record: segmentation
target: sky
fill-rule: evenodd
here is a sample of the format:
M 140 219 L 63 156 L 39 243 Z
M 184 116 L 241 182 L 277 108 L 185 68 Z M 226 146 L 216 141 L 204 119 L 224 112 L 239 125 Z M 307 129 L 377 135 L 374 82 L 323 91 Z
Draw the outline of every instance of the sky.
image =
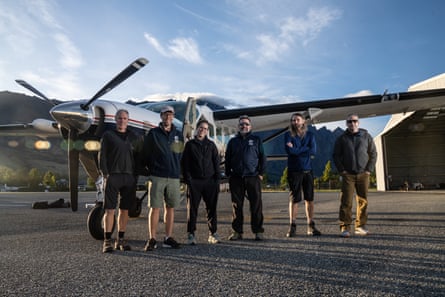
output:
M 89 99 L 103 86 L 136 58 L 145 57 L 150 63 L 102 98 L 124 102 L 130 99 L 138 101 L 169 97 L 185 98 L 193 94 L 210 94 L 227 99 L 228 106 L 253 106 L 340 98 L 348 96 L 403 92 L 411 85 L 445 72 L 445 40 L 442 35 L 445 24 L 445 2 L 440 0 L 411 1 L 401 0 L 378 0 L 368 1 L 346 0 L 177 0 L 131 0 L 127 1 L 109 0 L 76 1 L 72 0 L 0 0 L 0 90 L 32 94 L 16 84 L 14 79 L 24 79 L 48 97 L 61 100 Z M 368 129 L 374 136 L 381 132 L 390 117 L 381 117 L 361 121 L 361 127 Z M 326 124 L 327 128 L 344 127 L 344 122 Z

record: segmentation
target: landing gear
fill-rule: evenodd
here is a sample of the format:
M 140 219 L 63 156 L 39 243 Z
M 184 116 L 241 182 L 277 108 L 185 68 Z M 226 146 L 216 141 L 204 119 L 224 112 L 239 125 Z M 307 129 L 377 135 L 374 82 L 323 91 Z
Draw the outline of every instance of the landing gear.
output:
M 90 209 L 87 220 L 87 225 L 89 232 L 93 238 L 94 238 L 98 240 L 103 240 L 104 238 L 104 234 L 103 221 L 104 211 L 103 207 L 102 202 L 98 202 L 94 207 Z M 112 231 L 114 231 L 115 225 L 115 221 L 113 225 Z
M 87 224 L 88 230 L 91 236 L 95 239 L 100 240 L 104 240 L 104 234 L 103 219 L 104 215 L 103 202 L 96 202 L 96 204 L 90 209 L 87 220 Z M 140 216 L 142 209 L 142 202 L 148 194 L 147 190 L 141 198 L 137 197 L 133 207 L 129 211 L 129 217 L 135 218 Z M 116 224 L 116 218 L 113 224 L 112 233 L 114 231 Z

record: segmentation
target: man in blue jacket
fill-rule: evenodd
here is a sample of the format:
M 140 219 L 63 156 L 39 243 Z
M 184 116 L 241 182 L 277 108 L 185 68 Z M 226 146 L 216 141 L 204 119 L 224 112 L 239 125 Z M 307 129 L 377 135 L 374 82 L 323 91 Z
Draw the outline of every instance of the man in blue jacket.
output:
M 289 208 L 290 226 L 286 237 L 292 237 L 296 236 L 296 221 L 298 209 L 298 204 L 302 199 L 302 191 L 304 195 L 307 224 L 307 235 L 317 236 L 322 235 L 320 231 L 316 229 L 315 224 L 313 219 L 314 215 L 314 181 L 312 169 L 312 161 L 316 152 L 316 146 L 315 137 L 313 133 L 307 130 L 305 119 L 302 114 L 296 113 L 291 116 L 289 131 L 285 135 L 285 149 L 288 155 L 287 167 L 288 169 L 288 183 L 290 191 L 289 196 Z
M 339 214 L 340 228 L 342 237 L 350 237 L 350 226 L 352 223 L 352 214 L 353 194 L 356 193 L 356 204 L 357 202 L 355 225 L 355 235 L 367 236 L 370 232 L 366 229 L 366 225 L 368 216 L 367 211 L 368 202 L 367 198 L 370 173 L 374 170 L 377 156 L 376 148 L 372 136 L 364 129 L 359 128 L 359 118 L 357 114 L 352 114 L 347 117 L 346 122 L 347 128 L 345 132 L 336 139 L 333 156 L 336 167 L 342 178 L 341 202 Z
M 173 125 L 174 111 L 173 107 L 169 106 L 165 106 L 161 110 L 160 116 L 162 120 L 158 127 L 151 129 L 144 140 L 143 153 L 144 164 L 148 169 L 151 186 L 149 188 L 149 206 L 150 208 L 148 220 L 149 230 L 149 239 L 146 244 L 144 250 L 149 251 L 154 250 L 157 246 L 156 236 L 159 219 L 160 208 L 165 205 L 165 236 L 163 242 L 163 247 L 174 248 L 180 248 L 179 243 L 174 240 L 172 236 L 174 220 L 174 208 L 179 207 L 180 197 L 180 164 L 184 143 L 182 133 Z
M 231 240 L 238 240 L 242 239 L 243 229 L 243 206 L 245 194 L 247 193 L 247 198 L 250 202 L 251 222 L 251 227 L 252 231 L 255 235 L 255 240 L 262 240 L 264 231 L 263 226 L 263 221 L 261 189 L 261 183 L 266 165 L 266 157 L 261 139 L 251 133 L 251 122 L 248 116 L 241 116 L 239 119 L 239 133 L 228 142 L 225 155 L 225 174 L 229 179 L 229 183 L 233 210 L 232 217 L 232 233 L 228 239 Z

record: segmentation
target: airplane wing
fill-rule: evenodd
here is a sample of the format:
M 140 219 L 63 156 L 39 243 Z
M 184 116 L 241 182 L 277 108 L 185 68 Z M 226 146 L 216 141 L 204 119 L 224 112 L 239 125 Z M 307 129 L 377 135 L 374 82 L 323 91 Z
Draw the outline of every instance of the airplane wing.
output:
M 6 124 L 0 125 L 0 135 L 5 136 L 37 136 L 41 138 L 56 137 L 61 137 L 58 127 L 57 122 L 45 119 L 34 119 L 31 123 L 11 124 Z
M 223 110 L 214 111 L 213 115 L 215 122 L 225 126 L 237 128 L 239 115 L 248 115 L 251 119 L 254 127 L 254 131 L 265 131 L 275 129 L 284 129 L 288 126 L 291 115 L 296 112 L 304 114 L 309 121 L 314 124 L 319 123 L 345 120 L 348 115 L 353 113 L 357 114 L 360 118 L 365 118 L 400 113 L 405 113 L 410 111 L 425 110 L 445 106 L 445 89 L 433 89 L 429 90 L 416 91 L 378 95 L 363 96 L 305 102 L 272 105 Z

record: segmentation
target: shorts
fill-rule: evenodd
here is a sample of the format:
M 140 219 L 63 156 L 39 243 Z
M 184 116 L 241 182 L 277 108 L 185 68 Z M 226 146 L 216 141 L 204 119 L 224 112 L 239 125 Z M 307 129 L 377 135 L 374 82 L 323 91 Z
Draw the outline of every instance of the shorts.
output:
M 148 190 L 149 192 L 148 207 L 153 208 L 162 208 L 164 205 L 168 208 L 175 208 L 179 206 L 180 200 L 180 182 L 179 178 L 169 178 L 153 176 L 149 176 L 149 181 Z
M 290 201 L 294 203 L 299 203 L 302 199 L 302 193 L 303 191 L 305 201 L 314 201 L 314 181 L 313 176 L 311 171 L 306 171 L 304 172 L 288 172 L 288 183 L 290 191 L 289 196 Z
M 128 210 L 132 207 L 135 202 L 136 198 L 136 179 L 134 175 L 128 174 L 110 174 L 106 181 L 105 190 L 104 209 L 115 209 L 119 203 L 119 208 L 124 210 Z M 119 201 L 118 200 L 119 195 L 120 197 Z

